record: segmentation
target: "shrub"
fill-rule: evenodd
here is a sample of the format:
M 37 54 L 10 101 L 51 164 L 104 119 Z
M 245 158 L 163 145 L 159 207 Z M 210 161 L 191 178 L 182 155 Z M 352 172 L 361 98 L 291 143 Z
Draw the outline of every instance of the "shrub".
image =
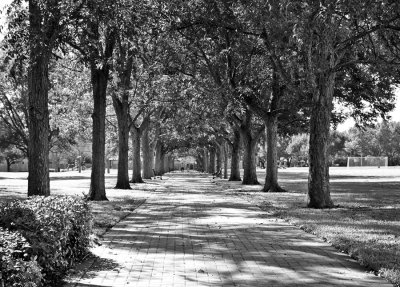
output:
M 0 226 L 11 230 L 19 231 L 26 239 L 30 246 L 27 251 L 30 257 L 37 257 L 37 260 L 42 269 L 45 281 L 52 281 L 57 279 L 76 261 L 83 257 L 88 251 L 90 243 L 90 238 L 92 222 L 92 215 L 87 201 L 77 197 L 59 196 L 54 196 L 44 197 L 37 196 L 24 201 L 14 201 L 3 206 L 0 210 Z
M 30 256 L 28 252 L 30 245 L 22 235 L 17 232 L 8 231 L 0 228 L 0 286 L 25 287 L 35 287 L 40 285 L 42 278 L 41 269 L 38 264 L 35 257 Z

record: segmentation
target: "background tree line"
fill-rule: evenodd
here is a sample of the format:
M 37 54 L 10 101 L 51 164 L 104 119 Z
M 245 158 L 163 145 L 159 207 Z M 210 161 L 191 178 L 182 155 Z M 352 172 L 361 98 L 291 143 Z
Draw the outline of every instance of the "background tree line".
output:
M 341 132 L 332 130 L 330 134 L 330 144 L 329 148 L 330 160 L 330 165 L 347 166 L 347 157 L 388 156 L 388 166 L 393 166 L 400 165 L 400 123 L 393 121 L 386 121 L 376 125 L 367 127 L 353 127 L 346 131 Z M 285 137 L 280 137 L 278 143 L 279 147 L 278 156 L 286 161 L 289 166 L 298 166 L 300 161 L 304 160 L 307 161 L 309 147 L 308 134 L 303 133 Z

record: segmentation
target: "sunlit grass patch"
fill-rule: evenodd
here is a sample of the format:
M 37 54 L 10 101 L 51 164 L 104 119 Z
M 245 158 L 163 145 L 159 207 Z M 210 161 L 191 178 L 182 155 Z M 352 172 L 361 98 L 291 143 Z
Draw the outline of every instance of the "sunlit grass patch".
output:
M 369 175 L 374 172 L 364 173 L 356 173 L 349 179 L 345 171 L 337 170 L 345 175 L 335 174 L 335 181 L 331 183 L 331 195 L 336 208 L 328 209 L 312 209 L 306 208 L 307 177 L 303 170 L 299 174 L 286 170 L 281 177 L 280 184 L 290 191 L 286 193 L 267 193 L 257 192 L 245 186 L 233 186 L 228 182 L 220 181 L 219 184 L 223 184 L 236 195 L 246 199 L 263 209 L 268 215 L 281 218 L 300 228 L 321 238 L 330 243 L 339 250 L 348 254 L 369 270 L 385 278 L 400 287 L 400 183 L 392 174 L 390 178 L 384 174 L 384 170 L 373 178 Z M 396 170 L 390 170 L 393 174 Z
M 105 232 L 111 228 L 116 224 L 127 216 L 142 204 L 145 202 L 145 199 L 138 199 L 126 197 L 121 198 L 113 199 L 109 200 L 111 201 L 90 202 L 94 218 L 93 225 L 93 233 L 98 236 L 102 236 Z
M 275 209 L 270 215 L 281 217 L 286 220 L 308 232 L 312 233 L 329 242 L 335 247 L 348 254 L 353 258 L 359 261 L 361 265 L 374 272 L 385 277 L 392 282 L 400 285 L 400 222 L 399 209 L 392 209 L 388 212 L 384 212 L 379 208 L 355 209 L 347 207 L 323 210 L 300 208 L 293 206 L 286 208 L 278 207 L 282 206 L 281 201 L 285 201 L 284 197 L 279 198 L 275 198 L 273 202 L 268 201 L 268 205 L 264 205 L 263 209 L 269 211 L 271 204 Z

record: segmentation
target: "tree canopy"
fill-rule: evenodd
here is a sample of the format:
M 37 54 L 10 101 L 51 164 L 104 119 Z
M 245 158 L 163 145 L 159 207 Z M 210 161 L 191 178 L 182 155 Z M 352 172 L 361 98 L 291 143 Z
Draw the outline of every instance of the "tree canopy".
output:
M 397 125 L 384 121 L 377 132 L 367 139 L 368 128 L 361 134 L 352 129 L 348 134 L 357 135 L 354 140 L 332 132 L 332 128 L 348 117 L 354 117 L 358 126 L 372 126 L 379 118 L 386 120 L 387 113 L 394 108 L 394 88 L 400 82 L 399 63 L 400 4 L 396 1 L 299 1 L 234 1 L 169 1 L 161 0 L 149 1 L 106 0 L 96 1 L 29 0 L 27 5 L 18 0 L 14 0 L 6 12 L 8 29 L 1 46 L 0 87 L 0 123 L 7 131 L 7 136 L 2 136 L 2 147 L 26 154 L 29 159 L 29 195 L 50 194 L 48 153 L 53 149 L 66 154 L 82 140 L 92 142 L 91 186 L 88 198 L 92 200 L 106 200 L 104 175 L 106 158 L 118 157 L 118 176 L 116 188 L 130 189 L 129 181 L 139 183 L 157 173 L 161 174 L 170 170 L 174 156 L 191 154 L 196 157 L 199 169 L 213 173 L 222 166 L 222 159 L 230 157 L 231 167 L 230 180 L 242 180 L 243 184 L 258 184 L 256 169 L 258 147 L 261 138 L 265 144 L 266 176 L 263 191 L 268 192 L 281 192 L 276 169 L 280 155 L 300 157 L 309 164 L 308 206 L 315 208 L 333 207 L 329 187 L 329 169 L 332 154 L 367 152 L 371 154 L 387 153 L 397 158 Z M 375 147 L 366 148 L 363 142 L 375 142 Z M 239 163 L 242 154 L 243 173 L 241 178 Z M 128 173 L 131 159 L 133 168 L 131 180 Z

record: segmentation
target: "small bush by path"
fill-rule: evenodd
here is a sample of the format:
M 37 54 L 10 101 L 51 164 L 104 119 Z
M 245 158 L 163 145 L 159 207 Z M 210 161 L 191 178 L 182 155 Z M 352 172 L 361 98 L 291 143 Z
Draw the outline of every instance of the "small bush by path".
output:
M 8 215 L 0 214 L 0 225 L 15 231 L 0 231 L 0 237 L 8 241 L 6 242 L 0 241 L 0 257 L 5 251 L 9 262 L 20 262 L 21 266 L 18 270 L 13 270 L 16 283 L 5 285 L 6 286 L 16 286 L 32 287 L 41 285 L 29 285 L 20 275 L 23 270 L 30 270 L 31 277 L 24 275 L 29 282 L 36 282 L 37 277 L 39 281 L 46 282 L 48 286 L 61 286 L 59 282 L 51 284 L 51 280 L 56 280 L 66 272 L 75 273 L 74 264 L 82 258 L 92 256 L 88 252 L 89 246 L 85 245 L 79 256 L 80 258 L 72 256 L 67 259 L 63 258 L 56 262 L 49 260 L 48 267 L 55 270 L 48 271 L 39 264 L 42 259 L 33 255 L 33 249 L 40 253 L 39 247 L 46 247 L 50 241 L 35 235 L 31 230 L 41 230 L 39 221 L 43 218 L 43 224 L 48 224 L 56 213 L 55 221 L 61 224 L 59 219 L 64 216 L 62 224 L 67 224 L 73 214 L 66 207 L 72 205 L 66 198 L 73 198 L 81 200 L 83 194 L 89 190 L 90 180 L 90 172 L 75 173 L 52 173 L 51 186 L 52 196 L 46 198 L 45 203 L 37 205 L 36 199 L 27 200 L 26 194 L 27 190 L 27 173 L 0 173 L 0 198 L 4 205 L 16 207 L 7 211 Z M 149 191 L 155 190 L 159 186 L 152 184 L 132 185 L 133 190 L 121 190 L 113 188 L 116 176 L 112 174 L 106 176 L 106 184 L 108 201 L 98 202 L 90 202 L 84 201 L 90 211 L 92 232 L 88 242 L 99 242 L 100 238 L 106 231 L 128 215 L 143 203 L 149 195 Z M 15 246 L 6 238 L 15 238 L 20 236 L 25 243 L 17 245 L 16 253 L 5 246 Z M 53 237 L 60 227 L 51 224 L 43 229 L 45 234 Z M 34 247 L 25 238 L 24 234 L 33 236 L 35 242 Z M 25 254 L 26 249 L 30 250 L 32 256 L 19 258 L 19 254 Z M 73 220 L 82 219 L 83 221 L 87 217 L 78 212 Z M 57 207 L 53 198 L 66 202 Z M 5 275 L 6 262 L 1 267 L 1 272 Z M 32 209 L 41 210 L 38 218 Z M 30 200 L 35 207 L 25 207 Z M 43 252 L 44 256 L 51 254 L 51 250 Z M 23 224 L 23 218 L 27 218 L 27 224 Z M 62 211 L 67 211 L 66 215 L 61 216 Z M 34 223 L 39 225 L 31 228 Z M 17 220 L 18 228 L 14 225 Z M 22 231 L 25 227 L 29 230 Z M 18 285 L 20 281 L 25 283 Z M 45 281 L 41 280 L 44 275 Z M 60 252 L 56 251 L 58 257 Z M 47 212 L 43 210 L 49 208 Z M 15 276 L 20 276 L 20 280 Z M 60 234 L 65 237 L 64 233 Z
M 1 286 L 26 287 L 33 287 L 40 286 L 43 278 L 41 271 L 42 269 L 37 262 L 36 257 L 29 253 L 31 246 L 23 236 L 18 232 L 5 230 L 0 227 L 0 282 Z
M 332 174 L 331 195 L 338 208 L 319 210 L 306 208 L 306 177 L 303 171 L 299 173 L 281 174 L 281 185 L 291 191 L 286 193 L 260 193 L 261 186 L 244 186 L 239 183 L 230 183 L 226 181 L 217 181 L 235 194 L 250 201 L 264 210 L 268 215 L 284 219 L 306 231 L 312 233 L 329 242 L 339 250 L 348 254 L 377 275 L 384 277 L 396 286 L 400 286 L 400 181 L 396 178 L 386 178 L 370 171 L 364 175 L 358 174 L 348 175 Z
M 21 259 L 27 258 L 24 262 L 32 261 L 28 267 L 34 269 L 36 261 L 40 267 L 44 282 L 53 282 L 59 279 L 74 262 L 80 259 L 88 253 L 92 222 L 92 217 L 90 209 L 87 202 L 81 198 L 68 196 L 56 196 L 42 197 L 38 196 L 25 200 L 8 202 L 0 207 L 0 227 L 6 229 L 11 232 L 9 235 L 14 233 L 17 240 L 19 239 L 18 234 L 22 235 L 27 244 L 14 244 L 7 239 L 3 244 L 2 249 L 11 254 L 11 261 L 19 259 L 18 253 L 24 254 Z M 13 269 L 19 269 L 18 265 L 7 264 L 4 268 L 4 273 L 13 272 Z M 13 246 L 17 248 L 18 252 L 12 250 Z M 16 283 L 8 286 L 21 286 Z M 12 240 L 14 236 L 7 236 Z

